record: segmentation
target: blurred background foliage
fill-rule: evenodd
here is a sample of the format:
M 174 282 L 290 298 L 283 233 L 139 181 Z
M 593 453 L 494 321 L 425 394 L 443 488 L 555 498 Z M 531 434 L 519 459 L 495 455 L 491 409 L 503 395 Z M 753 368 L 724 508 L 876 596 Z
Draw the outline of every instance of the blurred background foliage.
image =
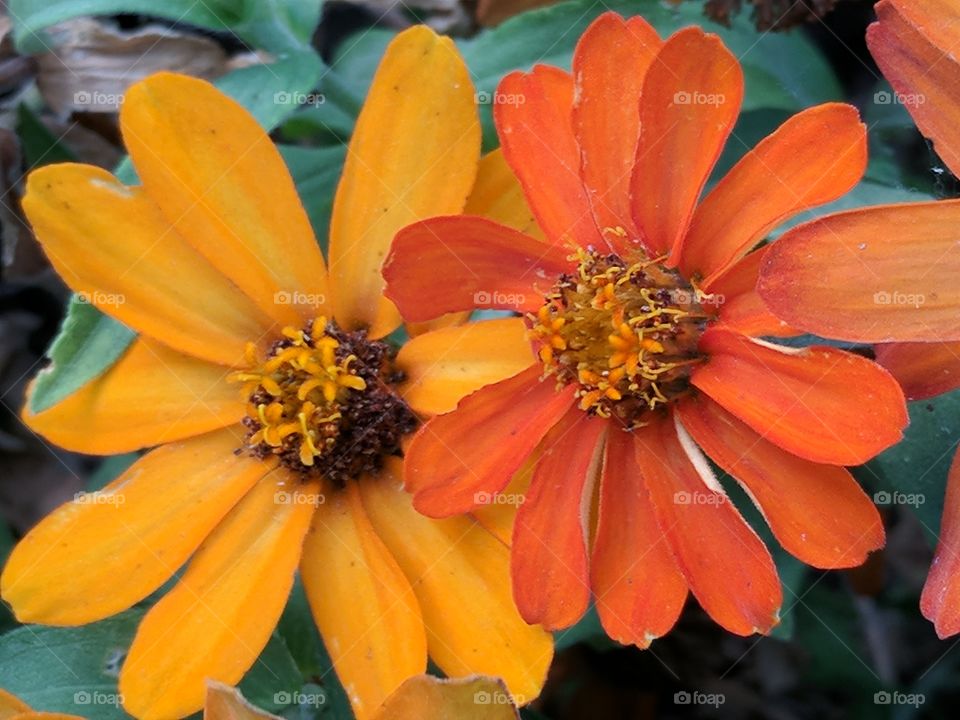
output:
M 386 43 L 403 27 L 422 21 L 454 36 L 476 83 L 486 149 L 497 147 L 489 97 L 503 73 L 542 62 L 568 67 L 577 37 L 604 10 L 643 15 L 664 35 L 693 22 L 721 35 L 745 67 L 746 93 L 742 116 L 715 173 L 717 177 L 793 112 L 820 102 L 845 101 L 859 106 L 869 129 L 871 161 L 864 181 L 830 209 L 958 196 L 956 183 L 884 83 L 864 44 L 864 30 L 873 17 L 871 0 L 673 0 L 574 0 L 556 4 L 543 0 L 368 0 L 353 2 L 306 0 L 9 0 L 0 16 L 0 215 L 3 244 L 0 293 L 0 560 L 34 521 L 77 492 L 101 487 L 132 462 L 134 455 L 102 459 L 66 454 L 30 433 L 16 420 L 26 382 L 43 364 L 48 345 L 58 367 L 36 391 L 36 407 L 48 406 L 109 367 L 130 343 L 131 332 L 70 296 L 43 258 L 18 207 L 25 171 L 49 163 L 75 160 L 107 167 L 129 182 L 136 180 L 120 142 L 115 111 L 126 85 L 161 68 L 207 77 L 249 109 L 273 135 L 290 169 L 319 240 L 325 242 L 332 197 L 356 115 Z M 617 719 L 719 716 L 726 718 L 953 718 L 960 695 L 960 653 L 953 642 L 940 642 L 918 611 L 918 598 L 937 532 L 947 465 L 960 435 L 960 393 L 913 405 L 907 441 L 854 472 L 881 506 L 888 529 L 888 547 L 855 571 L 823 572 L 807 569 L 782 552 L 776 554 L 786 592 L 782 623 L 770 638 L 740 638 L 723 633 L 692 602 L 674 632 L 643 652 L 607 641 L 594 614 L 557 636 L 558 653 L 542 698 L 522 712 L 525 719 Z M 6 608 L 0 607 L 0 684 L 41 710 L 89 714 L 73 700 L 77 691 L 113 693 L 124 651 L 150 598 L 139 607 L 97 624 L 77 629 L 19 627 Z M 290 718 L 349 719 L 348 706 L 297 585 L 273 639 L 240 686 L 251 702 Z M 676 693 L 723 693 L 721 708 L 678 704 Z M 729 481 L 726 486 L 755 528 L 775 547 L 758 514 Z M 277 703 L 278 692 L 326 698 L 310 708 Z M 923 704 L 884 704 L 884 692 L 921 693 Z M 117 707 L 88 708 L 90 718 L 126 717 Z

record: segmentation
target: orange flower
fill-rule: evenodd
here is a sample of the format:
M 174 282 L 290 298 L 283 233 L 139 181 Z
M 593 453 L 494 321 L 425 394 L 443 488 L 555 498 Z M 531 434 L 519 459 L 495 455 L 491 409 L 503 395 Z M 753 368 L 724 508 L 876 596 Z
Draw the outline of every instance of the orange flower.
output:
M 499 539 L 468 518 L 435 523 L 415 512 L 400 485 L 400 443 L 421 414 L 447 410 L 469 391 L 523 369 L 509 354 L 488 352 L 490 331 L 518 356 L 527 351 L 523 336 L 507 321 L 493 328 L 449 327 L 413 339 L 396 357 L 381 339 L 402 322 L 395 308 L 383 298 L 380 265 L 396 229 L 421 217 L 462 210 L 477 174 L 480 132 L 469 75 L 450 41 L 421 26 L 402 33 L 387 50 L 353 134 L 331 221 L 329 273 L 289 175 L 270 139 L 243 109 L 203 81 L 164 73 L 131 87 L 120 115 L 122 131 L 143 186 L 126 187 L 98 168 L 72 164 L 43 168 L 29 177 L 24 209 L 48 255 L 69 286 L 141 334 L 112 370 L 48 410 L 24 413 L 28 425 L 55 443 L 80 452 L 110 454 L 157 446 L 108 487 L 57 509 L 16 547 L 2 575 L 2 594 L 21 621 L 70 626 L 96 621 L 139 603 L 187 566 L 171 590 L 145 614 L 123 667 L 119 681 L 127 712 L 144 719 L 186 716 L 203 705 L 205 677 L 234 684 L 255 661 L 275 627 L 299 568 L 313 614 L 358 717 L 367 719 L 406 678 L 424 672 L 428 655 L 450 677 L 482 672 L 504 677 L 513 693 L 531 700 L 540 691 L 553 650 L 549 634 L 522 621 L 509 595 L 509 552 Z M 524 223 L 530 215 L 516 195 L 491 192 L 508 175 L 497 155 L 484 160 L 471 206 Z
M 838 197 L 858 181 L 866 159 L 865 132 L 853 107 L 830 103 L 800 113 L 750 152 L 699 204 L 697 200 L 738 115 L 743 88 L 741 68 L 717 37 L 687 27 L 663 42 L 644 20 L 607 13 L 592 24 L 578 43 L 571 74 L 547 65 L 508 75 L 499 86 L 495 117 L 505 157 L 518 177 L 546 238 L 545 242 L 478 217 L 439 217 L 401 230 L 384 267 L 388 296 L 413 321 L 480 305 L 523 312 L 513 323 L 529 330 L 535 355 L 526 371 L 471 394 L 453 412 L 434 418 L 415 436 L 407 455 L 405 479 L 418 509 L 435 518 L 469 511 L 501 491 L 530 457 L 535 467 L 513 531 L 513 591 L 523 617 L 551 628 L 567 627 L 582 615 L 593 591 L 604 628 L 619 641 L 646 646 L 674 624 L 689 589 L 715 621 L 735 633 L 767 632 L 777 621 L 782 592 L 770 553 L 729 501 L 703 453 L 736 478 L 759 506 L 776 537 L 790 553 L 819 568 L 853 567 L 884 542 L 878 511 L 842 465 L 861 463 L 898 440 L 907 421 L 902 391 L 883 369 L 860 356 L 832 348 L 789 349 L 753 338 L 797 334 L 766 311 L 753 288 L 765 250 L 749 252 L 773 226 L 802 210 Z
M 882 343 L 876 347 L 877 360 L 897 377 L 910 400 L 927 398 L 960 387 L 960 289 L 956 281 L 960 266 L 960 200 L 873 207 L 823 218 L 785 234 L 769 252 L 758 287 L 769 308 L 795 326 L 826 336 L 859 342 Z M 868 28 L 867 40 L 875 59 L 923 133 L 932 139 L 940 156 L 955 175 L 960 176 L 960 65 L 953 54 L 960 40 L 960 11 L 955 3 L 939 0 L 918 3 L 901 0 L 885 0 L 876 5 L 879 21 Z M 921 609 L 943 638 L 960 632 L 960 460 L 955 459 L 950 472 L 938 545 L 921 600 Z
M 31 707 L 15 696 L 0 687 L 0 717 L 4 720 L 85 720 L 80 716 L 60 713 L 35 711 Z

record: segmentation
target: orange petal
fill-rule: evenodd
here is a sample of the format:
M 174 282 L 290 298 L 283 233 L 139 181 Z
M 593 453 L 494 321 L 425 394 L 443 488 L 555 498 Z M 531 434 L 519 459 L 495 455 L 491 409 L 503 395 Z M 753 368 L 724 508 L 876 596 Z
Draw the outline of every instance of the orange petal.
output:
M 216 681 L 208 680 L 203 713 L 203 720 L 282 720 L 276 716 L 260 710 L 248 702 L 243 696 L 238 689 Z
M 412 339 L 402 347 L 397 357 L 397 366 L 405 373 L 405 381 L 401 388 L 402 397 L 414 411 L 422 415 L 435 415 L 453 411 L 461 399 L 485 386 L 513 376 L 528 368 L 534 359 L 525 323 L 521 318 L 504 318 L 472 323 L 462 326 L 433 331 Z
M 266 317 L 212 265 L 204 260 L 172 227 L 151 199 L 139 188 L 127 188 L 101 168 L 76 164 L 63 164 L 44 167 L 30 174 L 22 206 L 49 259 L 63 279 L 82 298 L 123 323 L 178 350 L 214 362 L 231 365 L 241 360 L 246 341 L 258 341 L 270 325 Z
M 639 16 L 626 21 L 615 12 L 606 12 L 591 23 L 578 42 L 573 59 L 573 74 L 576 86 L 573 120 L 581 155 L 581 173 L 599 228 L 623 228 L 631 239 L 638 236 L 631 216 L 630 179 L 640 132 L 640 98 L 644 77 L 651 62 L 663 43 L 652 26 Z
M 877 3 L 875 7 L 879 21 L 867 29 L 867 42 L 874 59 L 899 96 L 896 101 L 907 108 L 923 134 L 934 141 L 936 151 L 955 175 L 960 175 L 960 65 L 954 52 L 960 37 L 957 30 L 960 14 L 953 0 L 927 0 L 923 2 L 897 0 Z
M 480 152 L 480 130 L 471 78 L 453 42 L 422 25 L 401 32 L 389 45 L 378 69 L 352 135 L 343 174 L 335 198 L 330 227 L 330 259 L 337 319 L 346 327 L 370 326 L 373 338 L 388 334 L 401 323 L 396 309 L 382 297 L 383 281 L 380 270 L 394 235 L 402 227 L 427 217 L 461 212 L 473 184 Z
M 597 610 L 605 631 L 616 641 L 645 648 L 656 638 L 665 634 L 673 627 L 683 608 L 687 595 L 687 585 L 676 563 L 669 544 L 657 521 L 655 510 L 636 461 L 632 434 L 612 428 L 607 437 L 606 454 L 600 488 L 599 518 L 591 561 L 591 579 Z
M 861 564 L 870 552 L 884 546 L 884 531 L 877 508 L 845 468 L 832 465 L 815 464 L 792 455 L 766 440 L 707 398 L 701 396 L 679 403 L 678 414 L 681 422 L 704 452 L 725 471 L 738 480 L 758 507 L 778 540 L 786 550 L 807 564 L 820 568 L 846 568 Z
M 903 394 L 893 377 L 877 364 L 859 355 L 829 347 L 781 348 L 720 329 L 710 329 L 701 337 L 700 350 L 708 356 L 707 362 L 694 370 L 690 381 L 762 436 L 790 453 L 814 462 L 841 465 L 859 465 L 900 440 L 908 419 Z
M 770 246 L 764 246 L 739 260 L 712 282 L 703 288 L 708 294 L 703 303 L 706 309 L 719 309 L 719 321 L 727 328 L 748 336 L 790 337 L 802 334 L 772 314 L 763 302 L 756 289 L 760 268 Z
M 4 689 L 0 688 L 0 720 L 9 720 L 18 714 L 31 712 L 31 707 L 15 696 Z
M 245 403 L 236 386 L 225 382 L 226 369 L 179 353 L 155 341 L 141 337 L 136 340 L 115 365 L 105 373 L 52 407 L 39 413 L 31 413 L 29 400 L 23 410 L 23 420 L 32 429 L 58 445 L 77 452 L 106 455 L 131 451 L 191 437 L 238 422 L 243 418 Z
M 100 620 L 128 608 L 151 593 L 172 576 L 245 493 L 272 467 L 267 462 L 234 455 L 243 440 L 244 430 L 236 426 L 151 451 L 102 491 L 81 494 L 46 517 L 16 546 L 2 573 L 2 594 L 20 621 L 72 626 Z
M 575 139 L 572 122 L 574 83 L 570 74 L 552 66 L 536 65 L 530 73 L 513 72 L 504 77 L 498 85 L 493 113 L 504 156 L 519 180 L 540 227 L 552 243 L 559 245 L 599 246 L 603 241 L 593 217 L 589 197 L 580 176 L 580 150 Z
M 742 158 L 712 190 L 696 210 L 689 232 L 682 245 L 680 265 L 686 275 L 705 277 L 707 283 L 744 255 L 780 223 L 802 211 L 837 199 L 851 189 L 861 178 L 866 168 L 867 156 L 866 127 L 861 123 L 857 109 L 850 105 L 830 103 L 810 108 L 793 116 Z
M 517 702 L 524 705 L 540 694 L 553 654 L 552 637 L 540 627 L 527 625 L 520 616 L 511 596 L 509 580 L 509 549 L 469 517 L 432 520 L 414 511 L 409 495 L 401 489 L 399 461 L 391 461 L 381 477 L 361 484 L 363 500 L 371 521 L 410 581 L 421 607 L 426 627 L 430 657 L 447 676 L 458 677 L 475 674 L 495 674 L 503 679 Z
M 540 380 L 540 365 L 534 365 L 513 377 L 477 391 L 464 399 L 455 411 L 434 418 L 421 427 L 407 448 L 405 468 L 406 489 L 415 494 L 414 502 L 418 510 L 432 517 L 442 517 L 467 512 L 481 503 L 482 498 L 502 490 L 548 431 L 573 403 L 573 385 L 558 392 L 552 379 Z
M 477 308 L 501 309 L 519 312 L 534 312 L 544 303 L 543 294 L 550 290 L 560 274 L 571 271 L 572 262 L 567 259 L 568 249 L 552 246 L 492 221 L 472 216 L 435 217 L 404 228 L 397 235 L 383 271 L 387 284 L 385 294 L 394 302 L 408 321 L 425 321 L 447 312 Z
M 427 641 L 419 604 L 408 581 L 394 557 L 381 539 L 363 507 L 358 482 L 349 482 L 345 489 L 332 491 L 318 509 L 305 543 L 301 574 L 313 614 L 342 684 L 346 689 L 356 716 L 361 720 L 373 717 L 380 706 L 407 678 L 425 671 L 427 662 Z M 371 478 L 363 478 L 362 485 L 378 481 Z
M 176 586 L 147 612 L 139 627 L 121 671 L 119 685 L 126 711 L 144 720 L 187 716 L 203 707 L 207 678 L 235 685 L 255 661 L 266 644 L 280 616 L 291 589 L 304 538 L 317 498 L 318 486 L 280 470 L 265 476 L 231 511 L 197 551 Z
M 653 254 L 671 253 L 671 263 L 677 264 L 677 252 L 689 225 L 698 198 L 736 120 L 743 96 L 743 75 L 738 61 L 715 35 L 707 35 L 697 27 L 687 27 L 668 39 L 651 64 L 644 81 L 640 106 L 640 137 L 631 184 L 634 220 L 648 247 Z
M 484 503 L 474 508 L 471 514 L 480 524 L 507 546 L 511 545 L 516 514 L 519 507 L 524 501 L 531 482 L 533 473 L 539 459 L 539 453 L 536 449 L 523 464 L 499 494 L 483 496 Z
M 823 336 L 861 342 L 928 341 L 960 340 L 960 284 L 954 280 L 960 273 L 960 200 L 941 201 L 876 207 L 835 214 L 803 225 L 784 234 L 772 247 L 761 270 L 758 290 L 768 307 L 784 321 L 797 328 Z
M 204 80 L 170 73 L 157 73 L 128 88 L 119 116 L 123 139 L 146 191 L 180 234 L 251 299 L 266 314 L 280 324 L 302 325 L 301 313 L 312 319 L 322 307 L 327 293 L 325 264 L 291 177 L 270 138 L 244 108 Z
M 530 488 L 517 513 L 512 542 L 511 569 L 514 597 L 521 614 L 527 622 L 541 624 L 549 631 L 571 626 L 580 619 L 589 605 L 590 591 L 586 538 L 586 522 L 602 446 L 602 435 L 608 423 L 589 416 L 576 406 L 572 406 L 543 438 L 541 456 L 535 468 Z
M 943 513 L 937 546 L 932 564 L 922 592 L 920 604 L 922 614 L 935 625 L 936 633 L 942 639 L 960 633 L 960 458 L 959 454 L 954 459 L 949 472 Z
M 516 176 L 504 158 L 502 150 L 498 148 L 482 157 L 479 164 L 476 181 L 464 208 L 464 214 L 484 217 L 540 240 L 545 239 L 528 204 L 522 188 Z
M 425 675 L 420 675 L 409 679 L 392 695 L 377 714 L 374 720 L 519 720 L 519 715 L 502 680 L 488 677 L 475 676 L 457 679 L 443 679 Z
M 960 387 L 960 342 L 944 343 L 931 342 L 927 343 L 897 343 L 880 345 L 875 348 L 877 362 L 890 371 L 902 387 L 908 400 L 917 400 L 929 398 L 955 389 Z
M 683 431 L 667 418 L 661 418 L 649 425 L 634 431 L 636 460 L 641 470 L 666 538 L 693 594 L 712 619 L 732 633 L 746 635 L 758 632 L 765 633 L 778 623 L 782 594 L 777 572 L 767 548 L 739 514 L 712 473 L 707 462 Z

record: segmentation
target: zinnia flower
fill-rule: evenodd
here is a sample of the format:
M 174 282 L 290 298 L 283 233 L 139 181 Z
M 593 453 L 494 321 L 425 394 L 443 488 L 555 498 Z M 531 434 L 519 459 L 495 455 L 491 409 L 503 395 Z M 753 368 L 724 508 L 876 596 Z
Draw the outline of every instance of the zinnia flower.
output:
M 2 577 L 2 594 L 21 621 L 70 626 L 93 622 L 133 606 L 186 568 L 141 622 L 118 682 L 128 712 L 143 719 L 187 716 L 203 704 L 205 677 L 234 685 L 256 660 L 283 609 L 298 568 L 319 629 L 358 717 L 367 719 L 406 678 L 425 672 L 428 655 L 449 676 L 486 673 L 504 677 L 512 692 L 529 700 L 538 694 L 553 652 L 549 634 L 522 621 L 509 595 L 509 552 L 499 538 L 468 517 L 436 523 L 415 512 L 400 485 L 401 444 L 423 413 L 447 410 L 472 389 L 521 370 L 508 353 L 486 351 L 492 331 L 502 346 L 526 353 L 525 339 L 504 322 L 496 328 L 450 327 L 420 335 L 396 357 L 383 339 L 402 319 L 382 294 L 380 266 L 396 229 L 421 217 L 462 210 L 477 173 L 480 132 L 469 75 L 451 42 L 420 26 L 401 34 L 387 49 L 352 137 L 331 220 L 329 273 L 291 179 L 272 141 L 242 108 L 202 80 L 159 74 L 130 88 L 119 119 L 141 186 L 125 187 L 104 170 L 73 163 L 42 168 L 28 178 L 24 209 L 51 261 L 71 288 L 141 335 L 110 371 L 48 410 L 24 413 L 29 427 L 72 451 L 106 454 L 157 446 L 106 488 L 59 508 L 31 531 L 13 551 Z M 489 188 L 504 185 L 505 169 L 493 155 L 469 204 L 525 222 L 528 209 Z
M 960 387 L 960 288 L 956 282 L 960 268 L 960 200 L 873 207 L 834 215 L 798 228 L 782 237 L 769 253 L 760 280 L 760 291 L 770 308 L 793 325 L 825 336 L 857 342 L 877 343 L 876 358 L 898 378 L 910 400 L 924 399 Z M 879 21 L 869 27 L 867 40 L 875 59 L 923 133 L 933 139 L 937 152 L 954 174 L 960 178 L 960 66 L 953 53 L 960 40 L 960 10 L 954 3 L 887 0 L 876 5 Z M 943 638 L 960 632 L 960 459 L 955 458 L 949 474 L 943 518 L 933 563 L 921 599 L 921 610 Z
M 479 217 L 438 217 L 401 230 L 384 267 L 387 292 L 408 319 L 419 320 L 480 305 L 522 312 L 512 323 L 528 330 L 533 350 L 526 370 L 467 396 L 454 412 L 433 418 L 416 435 L 407 453 L 404 477 L 417 509 L 436 518 L 467 512 L 504 488 L 526 461 L 534 464 L 529 489 L 517 513 L 512 550 L 513 593 L 524 618 L 555 629 L 579 619 L 593 595 L 604 627 L 617 640 L 644 646 L 673 626 L 689 589 L 714 620 L 735 634 L 766 632 L 777 622 L 782 590 L 769 551 L 728 499 L 705 455 L 736 479 L 759 507 L 778 541 L 796 557 L 822 569 L 854 566 L 885 540 L 878 512 L 844 466 L 862 463 L 898 440 L 908 419 L 902 393 L 890 374 L 864 357 L 830 347 L 787 348 L 759 338 L 797 334 L 766 311 L 753 288 L 765 249 L 751 251 L 771 229 L 791 215 L 840 196 L 860 179 L 866 159 L 865 131 L 853 107 L 829 103 L 797 114 L 751 151 L 698 203 L 698 199 L 739 112 L 744 83 L 738 61 L 717 38 L 691 26 L 662 41 L 644 20 L 607 13 L 594 22 L 577 44 L 572 74 L 547 65 L 506 76 L 498 87 L 495 119 L 503 150 L 547 239 L 541 240 Z

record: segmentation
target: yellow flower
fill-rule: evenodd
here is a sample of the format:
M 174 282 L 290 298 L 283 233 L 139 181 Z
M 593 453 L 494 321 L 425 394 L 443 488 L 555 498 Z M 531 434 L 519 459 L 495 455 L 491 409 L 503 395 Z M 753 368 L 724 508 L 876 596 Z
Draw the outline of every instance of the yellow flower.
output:
M 520 371 L 529 350 L 521 326 L 507 319 L 490 328 L 458 325 L 463 316 L 445 317 L 394 355 L 381 339 L 403 322 L 382 291 L 381 265 L 396 229 L 430 215 L 478 212 L 521 227 L 531 215 L 499 153 L 479 161 L 480 132 L 469 74 L 451 42 L 419 26 L 401 34 L 388 48 L 355 129 L 331 216 L 329 273 L 287 170 L 269 137 L 243 109 L 205 82 L 172 74 L 155 75 L 129 89 L 120 117 L 124 140 L 143 185 L 129 188 L 98 168 L 68 163 L 36 170 L 28 180 L 24 209 L 52 263 L 72 289 L 140 334 L 114 368 L 50 409 L 23 413 L 26 424 L 53 442 L 78 452 L 109 454 L 156 447 L 105 489 L 59 508 L 30 532 L 13 552 L 0 581 L 0 591 L 21 621 L 70 626 L 92 622 L 130 608 L 184 569 L 173 588 L 145 614 L 119 678 L 126 710 L 139 718 L 180 718 L 202 707 L 206 677 L 234 685 L 254 662 L 273 631 L 299 569 L 315 620 L 358 717 L 367 719 L 404 680 L 425 671 L 428 655 L 450 677 L 484 673 L 502 676 L 515 696 L 533 699 L 542 685 L 553 652 L 549 634 L 522 621 L 511 599 L 503 509 L 437 522 L 417 514 L 401 487 L 401 443 L 422 417 L 451 410 L 464 394 Z

